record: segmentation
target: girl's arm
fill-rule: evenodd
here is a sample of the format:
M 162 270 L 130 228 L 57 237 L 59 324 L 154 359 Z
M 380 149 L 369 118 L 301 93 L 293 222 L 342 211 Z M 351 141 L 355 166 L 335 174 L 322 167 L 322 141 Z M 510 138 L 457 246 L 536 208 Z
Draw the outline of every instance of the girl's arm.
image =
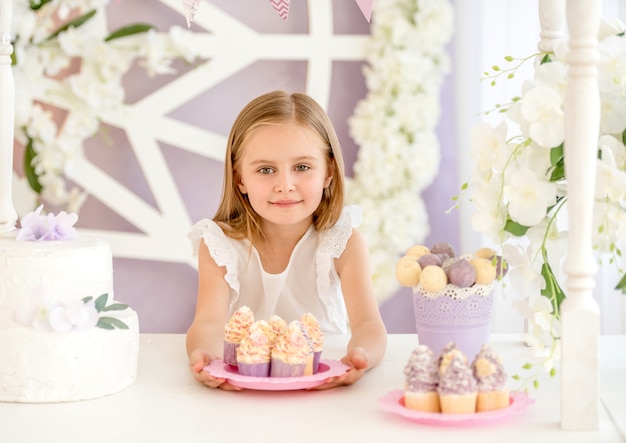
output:
M 344 375 L 338 377 L 321 388 L 326 388 L 344 384 L 352 384 L 362 377 L 366 371 L 380 363 L 385 353 L 387 342 L 387 332 L 380 313 L 371 282 L 371 278 L 368 248 L 362 234 L 354 228 L 353 232 L 342 255 L 335 262 L 336 269 L 339 276 L 351 330 L 351 337 L 347 346 L 346 355 L 341 361 L 352 368 Z
M 217 265 L 211 256 L 207 247 L 201 241 L 198 256 L 198 291 L 195 315 L 192 323 L 187 332 L 186 339 L 187 352 L 191 369 L 196 380 L 210 387 L 219 387 L 223 389 L 239 389 L 225 383 L 224 379 L 217 379 L 211 376 L 207 372 L 202 370 L 211 360 L 221 358 L 223 353 L 224 326 L 228 320 L 229 287 L 224 278 L 226 271 L 225 267 Z

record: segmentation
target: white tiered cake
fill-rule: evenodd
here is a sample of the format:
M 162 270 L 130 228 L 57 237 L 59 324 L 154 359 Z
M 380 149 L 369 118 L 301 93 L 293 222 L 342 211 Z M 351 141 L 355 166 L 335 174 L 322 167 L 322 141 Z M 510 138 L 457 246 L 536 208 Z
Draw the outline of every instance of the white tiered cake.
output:
M 0 402 L 63 402 L 96 398 L 120 391 L 133 383 L 136 376 L 139 334 L 138 317 L 132 309 L 113 301 L 112 270 L 112 254 L 108 243 L 100 239 L 85 237 L 67 241 L 22 241 L 0 236 L 0 344 Z M 93 304 L 103 293 L 109 296 L 100 298 L 99 313 Z M 108 308 L 103 308 L 102 303 L 106 297 Z M 91 297 L 91 302 L 84 301 L 85 297 Z

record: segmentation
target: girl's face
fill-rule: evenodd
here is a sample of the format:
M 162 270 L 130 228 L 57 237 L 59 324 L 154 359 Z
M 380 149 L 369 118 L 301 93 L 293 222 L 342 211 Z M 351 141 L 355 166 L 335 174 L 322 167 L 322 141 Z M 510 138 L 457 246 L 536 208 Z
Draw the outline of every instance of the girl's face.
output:
M 320 204 L 324 188 L 328 187 L 332 179 L 332 172 L 326 160 L 325 147 L 319 138 L 313 131 L 293 123 L 282 124 L 264 126 L 256 130 L 242 148 L 243 154 L 236 175 L 236 181 L 241 192 L 247 195 L 253 210 L 267 223 L 282 226 L 294 225 L 300 223 L 311 224 L 312 215 Z

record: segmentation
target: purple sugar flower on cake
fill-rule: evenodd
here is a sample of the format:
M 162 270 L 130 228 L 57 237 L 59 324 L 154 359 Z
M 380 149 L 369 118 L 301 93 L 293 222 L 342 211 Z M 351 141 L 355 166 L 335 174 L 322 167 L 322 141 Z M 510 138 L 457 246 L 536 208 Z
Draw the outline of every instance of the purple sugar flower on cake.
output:
M 42 241 L 65 240 L 72 240 L 76 238 L 77 234 L 76 230 L 73 226 L 76 222 L 78 217 L 75 213 L 69 214 L 63 211 L 56 215 L 51 214 L 41 215 L 43 204 L 36 211 L 26 214 L 21 221 L 21 228 L 18 233 L 16 239 L 19 241 Z

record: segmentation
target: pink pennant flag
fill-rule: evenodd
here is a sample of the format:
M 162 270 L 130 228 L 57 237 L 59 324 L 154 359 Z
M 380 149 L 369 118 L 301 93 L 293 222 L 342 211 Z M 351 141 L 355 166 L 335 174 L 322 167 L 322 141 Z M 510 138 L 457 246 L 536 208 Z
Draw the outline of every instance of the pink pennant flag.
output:
M 285 21 L 288 17 L 290 2 L 289 0 L 270 0 L 270 3 L 274 9 L 280 16 Z
M 365 17 L 368 23 L 370 22 L 371 18 L 373 3 L 374 0 L 355 0 L 361 11 Z
M 186 20 L 188 27 L 189 28 L 194 17 L 198 9 L 201 0 L 182 0 L 183 7 Z

